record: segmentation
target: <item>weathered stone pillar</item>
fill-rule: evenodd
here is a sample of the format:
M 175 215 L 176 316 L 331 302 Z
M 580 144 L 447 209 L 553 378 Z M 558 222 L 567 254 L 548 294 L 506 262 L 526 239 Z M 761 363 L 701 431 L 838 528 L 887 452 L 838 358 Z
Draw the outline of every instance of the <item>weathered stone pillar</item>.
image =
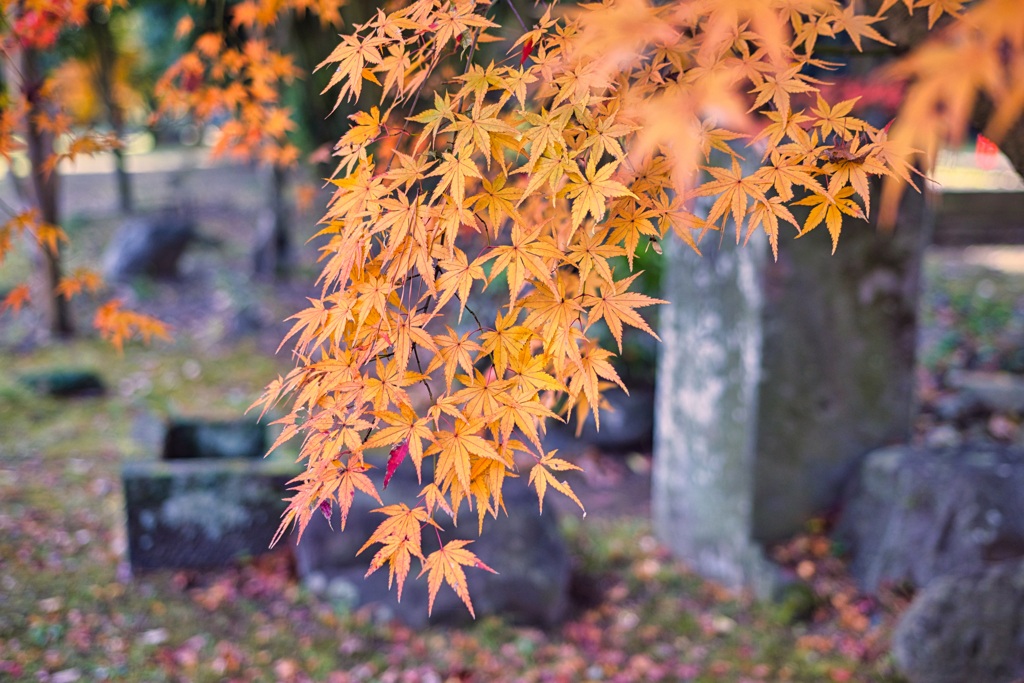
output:
M 759 389 L 761 369 L 764 250 L 762 243 L 740 248 L 731 240 L 711 235 L 702 247 L 703 257 L 676 241 L 666 243 L 666 297 L 671 303 L 661 308 L 661 349 L 656 397 L 656 415 L 653 508 L 655 528 L 660 538 L 678 555 L 688 560 L 699 573 L 731 586 L 758 584 L 764 575 L 760 551 L 752 541 L 753 499 Z
M 704 240 L 700 258 L 682 245 L 668 244 L 664 298 L 672 302 L 661 309 L 661 353 L 657 387 L 653 507 L 655 528 L 660 538 L 698 571 L 729 585 L 764 589 L 769 578 L 758 545 L 798 532 L 809 517 L 829 510 L 857 459 L 881 445 L 908 439 L 911 425 L 918 283 L 925 236 L 921 197 L 906 198 L 898 227 L 890 233 L 848 218 L 835 256 L 824 226 L 800 240 L 783 239 L 777 264 L 769 259 L 765 240 L 754 237 L 746 247 L 738 247 L 727 233 L 721 243 L 713 233 Z

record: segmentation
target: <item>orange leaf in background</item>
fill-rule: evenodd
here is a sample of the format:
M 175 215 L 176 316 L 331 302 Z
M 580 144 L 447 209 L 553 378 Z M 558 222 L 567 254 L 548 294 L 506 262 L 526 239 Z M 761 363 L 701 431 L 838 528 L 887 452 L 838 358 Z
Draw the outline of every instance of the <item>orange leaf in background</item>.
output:
M 169 327 L 164 323 L 150 316 L 123 309 L 120 300 L 114 299 L 100 306 L 94 317 L 94 325 L 100 334 L 102 338 L 112 343 L 119 352 L 123 350 L 124 342 L 137 337 L 147 344 L 155 338 L 170 340 Z
M 102 285 L 102 277 L 94 271 L 80 269 L 73 274 L 63 278 L 56 288 L 56 293 L 66 299 L 70 299 L 83 291 L 88 291 L 92 293 L 97 292 Z
M 31 301 L 31 293 L 28 285 L 23 284 L 17 286 L 8 293 L 0 304 L 0 314 L 10 310 L 16 313 L 20 311 L 24 305 Z
M 60 243 L 68 241 L 66 233 L 58 226 L 43 223 L 34 226 L 34 235 L 38 243 L 49 251 L 54 254 L 58 253 Z
M 183 39 L 191 33 L 195 25 L 194 21 L 190 15 L 185 15 L 179 19 L 175 27 L 175 37 L 178 39 Z

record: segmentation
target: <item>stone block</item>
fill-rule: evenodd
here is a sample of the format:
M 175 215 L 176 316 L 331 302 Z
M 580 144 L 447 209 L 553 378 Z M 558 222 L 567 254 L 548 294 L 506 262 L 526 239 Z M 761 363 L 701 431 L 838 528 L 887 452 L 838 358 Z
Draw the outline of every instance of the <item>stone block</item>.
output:
M 853 556 L 851 571 L 864 588 L 874 590 L 884 583 L 908 583 L 921 589 L 941 575 L 982 570 L 995 562 L 1024 557 L 1024 451 L 995 444 L 971 444 L 942 450 L 927 450 L 901 446 L 878 450 L 867 456 L 847 497 L 836 533 L 849 547 Z
M 1013 561 L 994 565 L 982 571 L 940 577 L 919 594 L 901 618 L 893 635 L 893 656 L 901 672 L 913 683 L 1015 683 L 1024 677 L 1024 561 Z
M 168 210 L 148 215 L 134 216 L 126 219 L 110 242 L 104 254 L 103 261 L 104 273 L 109 281 L 125 281 L 137 277 L 172 278 L 179 276 L 179 262 L 185 250 L 197 237 L 195 226 L 190 218 L 180 211 Z
M 477 618 L 494 614 L 513 622 L 551 627 L 563 617 L 568 606 L 570 560 L 567 546 L 560 532 L 554 510 L 549 506 L 540 516 L 535 493 L 520 479 L 505 482 L 504 502 L 509 514 L 485 519 L 483 534 L 479 536 L 476 513 L 463 509 L 457 528 L 438 518 L 445 530 L 442 540 L 467 539 L 475 541 L 468 547 L 485 563 L 497 571 L 497 575 L 471 568 L 465 571 Z M 308 588 L 349 608 L 373 605 L 384 613 L 416 628 L 432 623 L 466 623 L 472 617 L 448 585 L 441 586 L 429 621 L 427 614 L 428 593 L 425 577 L 415 581 L 419 563 L 415 559 L 400 602 L 394 589 L 389 589 L 387 567 L 363 578 L 377 545 L 356 557 L 356 552 L 384 517 L 370 512 L 379 506 L 375 500 L 357 491 L 345 532 L 339 531 L 340 518 L 335 506 L 332 531 L 325 518 L 315 514 L 296 550 L 296 567 Z M 385 505 L 414 499 L 420 488 L 410 467 L 397 473 L 386 490 L 381 492 Z M 425 555 L 438 549 L 437 537 L 432 533 L 423 533 L 423 551 Z
M 99 374 L 92 370 L 80 369 L 55 369 L 53 370 L 31 373 L 24 375 L 19 378 L 20 383 L 39 394 L 56 398 L 76 398 L 98 396 L 103 395 L 106 390 L 105 386 Z
M 299 472 L 293 463 L 274 460 L 253 461 L 237 460 L 197 459 L 193 460 L 128 462 L 122 468 L 127 521 L 129 556 L 133 570 L 172 568 L 206 568 L 222 566 L 242 557 L 254 556 L 267 551 L 285 508 L 286 484 Z
M 194 419 L 172 419 L 168 424 L 165 434 L 162 458 L 168 460 L 203 458 L 229 458 L 260 459 L 266 454 L 267 448 L 266 427 L 253 420 L 209 421 Z

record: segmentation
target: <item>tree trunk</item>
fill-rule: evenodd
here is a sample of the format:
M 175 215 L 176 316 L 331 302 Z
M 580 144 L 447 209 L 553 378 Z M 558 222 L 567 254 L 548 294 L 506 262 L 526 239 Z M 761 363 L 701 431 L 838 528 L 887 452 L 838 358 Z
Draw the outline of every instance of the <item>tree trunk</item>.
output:
M 55 226 L 59 225 L 58 201 L 59 173 L 57 167 L 47 173 L 45 164 L 53 152 L 53 136 L 40 128 L 38 118 L 46 115 L 44 103 L 40 95 L 40 88 L 43 81 L 38 52 L 30 47 L 22 50 L 21 75 L 28 105 L 26 143 L 31 170 L 30 188 L 41 222 Z M 55 291 L 62 278 L 61 248 L 59 243 L 54 251 L 41 247 L 36 252 L 37 270 L 34 274 L 35 294 L 32 298 L 41 304 L 48 329 L 57 337 L 67 338 L 75 334 L 68 300 Z
M 124 112 L 116 98 L 115 91 L 116 46 L 109 22 L 109 14 L 101 14 L 101 8 L 93 8 L 88 26 L 94 40 L 98 58 L 97 86 L 107 112 L 108 121 L 114 134 L 118 140 L 123 142 L 125 137 L 125 127 Z M 113 150 L 120 212 L 124 214 L 131 214 L 134 208 L 133 195 L 129 175 L 126 168 L 124 150 L 119 147 Z
M 284 281 L 290 273 L 292 254 L 291 238 L 289 232 L 289 207 L 286 198 L 287 194 L 288 170 L 277 165 L 267 167 L 266 181 L 269 192 L 268 204 L 262 211 L 258 220 L 258 228 L 257 243 L 254 255 L 254 271 L 256 275 L 270 277 Z

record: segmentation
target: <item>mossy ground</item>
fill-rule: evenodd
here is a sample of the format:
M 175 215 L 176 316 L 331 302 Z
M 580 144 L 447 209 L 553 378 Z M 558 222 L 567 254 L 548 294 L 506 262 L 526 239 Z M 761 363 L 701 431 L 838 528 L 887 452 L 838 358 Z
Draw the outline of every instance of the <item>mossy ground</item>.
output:
M 464 630 L 436 628 L 415 632 L 394 624 L 378 623 L 371 612 L 344 614 L 307 593 L 293 578 L 287 550 L 220 572 L 160 572 L 132 577 L 127 570 L 119 468 L 126 459 L 153 457 L 145 433 L 168 414 L 240 415 L 266 381 L 284 369 L 279 361 L 244 342 L 201 354 L 187 340 L 117 353 L 102 342 L 87 340 L 39 347 L 28 353 L 5 352 L 0 369 L 0 586 L 0 678 L 14 680 L 218 681 L 222 680 L 535 681 L 756 681 L 887 680 L 891 673 L 881 639 L 892 615 L 877 610 L 876 624 L 843 625 L 827 594 L 807 622 L 793 623 L 785 611 L 706 585 L 664 554 L 651 535 L 646 520 L 633 517 L 565 520 L 577 567 L 575 584 L 579 604 L 566 624 L 547 633 L 484 619 Z M 106 396 L 63 401 L 37 395 L 18 381 L 25 373 L 71 367 L 96 369 L 109 387 Z

